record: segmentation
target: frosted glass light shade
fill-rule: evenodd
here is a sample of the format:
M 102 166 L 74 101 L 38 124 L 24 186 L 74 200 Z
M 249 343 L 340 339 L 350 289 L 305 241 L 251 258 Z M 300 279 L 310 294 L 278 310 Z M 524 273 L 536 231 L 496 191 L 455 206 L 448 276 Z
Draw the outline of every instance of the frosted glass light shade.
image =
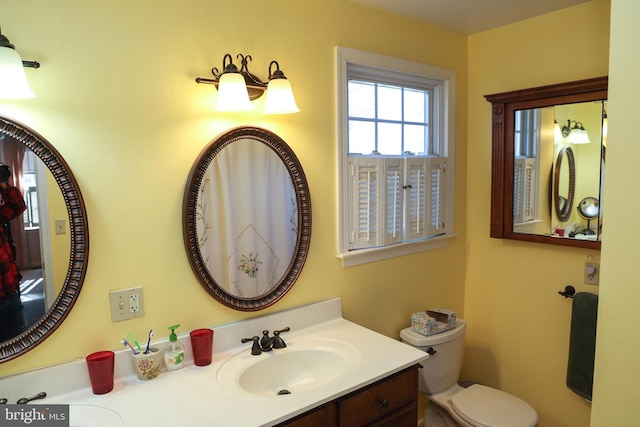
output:
M 295 101 L 291 86 L 288 80 L 284 78 L 279 78 L 275 79 L 271 79 L 268 84 L 266 94 L 266 99 L 263 111 L 264 114 L 282 114 L 295 113 L 300 111 Z
M 586 144 L 591 143 L 587 131 L 583 128 L 573 128 L 570 133 L 568 138 L 568 142 L 572 144 Z
M 557 121 L 554 120 L 554 142 L 557 143 L 562 141 L 562 134 L 560 126 Z
M 220 77 L 218 89 L 218 96 L 214 110 L 219 111 L 243 111 L 252 109 L 244 77 L 238 73 L 225 73 Z
M 34 98 L 35 96 L 28 83 L 20 55 L 13 49 L 6 47 L 0 47 L 0 98 L 11 99 L 30 98 Z

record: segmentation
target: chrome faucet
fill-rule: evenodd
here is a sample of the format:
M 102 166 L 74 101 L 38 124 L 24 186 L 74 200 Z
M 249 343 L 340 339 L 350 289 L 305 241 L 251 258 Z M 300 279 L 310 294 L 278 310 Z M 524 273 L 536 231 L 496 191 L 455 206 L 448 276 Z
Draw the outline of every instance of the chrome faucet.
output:
M 270 351 L 273 349 L 278 349 L 285 348 L 286 344 L 282 338 L 280 337 L 280 333 L 290 331 L 290 327 L 287 327 L 280 330 L 275 330 L 272 337 L 269 336 L 269 330 L 263 330 L 263 335 L 261 339 L 257 336 L 249 338 L 242 338 L 240 342 L 245 343 L 251 341 L 253 342 L 251 353 L 253 355 L 260 355 L 263 351 L 266 352 Z

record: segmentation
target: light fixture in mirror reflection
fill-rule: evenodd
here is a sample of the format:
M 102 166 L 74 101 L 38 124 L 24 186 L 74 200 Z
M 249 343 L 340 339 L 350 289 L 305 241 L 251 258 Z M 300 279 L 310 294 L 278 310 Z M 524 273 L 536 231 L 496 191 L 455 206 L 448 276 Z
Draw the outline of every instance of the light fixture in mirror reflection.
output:
M 492 105 L 492 156 L 491 237 L 595 249 L 601 246 L 602 210 L 597 221 L 587 221 L 575 210 L 576 202 L 589 196 L 598 199 L 601 207 L 603 200 L 602 188 L 606 134 L 606 106 L 608 77 L 596 78 L 500 93 L 484 96 Z M 582 140 L 574 140 L 573 133 L 581 136 Z
M 284 295 L 294 283 L 300 273 L 307 254 L 310 240 L 311 212 L 308 186 L 301 165 L 288 145 L 274 133 L 258 128 L 239 128 L 228 132 L 206 147 L 192 168 L 185 194 L 183 227 L 186 247 L 192 267 L 203 286 L 217 299 L 226 305 L 244 311 L 258 310 L 274 303 Z
M 88 229 L 86 213 L 79 187 L 66 162 L 49 142 L 31 129 L 8 118 L 0 117 L 0 136 L 3 158 L 15 172 L 20 171 L 19 186 L 27 202 L 27 210 L 22 218 L 12 220 L 11 226 L 16 242 L 17 260 L 24 276 L 20 289 L 27 322 L 25 331 L 0 343 L 0 362 L 8 361 L 32 349 L 50 336 L 66 317 L 78 298 L 86 272 L 88 257 Z

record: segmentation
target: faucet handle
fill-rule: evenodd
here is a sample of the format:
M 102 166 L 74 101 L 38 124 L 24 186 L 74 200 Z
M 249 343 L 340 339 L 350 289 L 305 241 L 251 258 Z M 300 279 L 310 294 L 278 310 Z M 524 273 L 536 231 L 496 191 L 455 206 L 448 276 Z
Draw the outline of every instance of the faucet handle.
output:
M 259 355 L 263 352 L 262 351 L 259 341 L 260 338 L 257 336 L 255 336 L 251 338 L 242 338 L 241 341 L 243 343 L 250 342 L 248 341 L 253 341 L 251 352 L 252 355 Z
M 272 333 L 274 334 L 273 340 L 274 339 L 273 343 L 272 348 L 278 349 L 285 348 L 286 344 L 282 338 L 280 337 L 280 333 L 290 331 L 290 329 L 291 328 L 287 327 L 280 330 L 276 330 Z
M 281 333 L 284 332 L 288 332 L 290 331 L 290 327 L 286 327 L 280 330 L 276 330 L 273 332 L 275 336 L 277 336 Z
M 36 395 L 28 398 L 20 398 L 17 402 L 17 404 L 25 404 L 32 400 L 43 399 L 47 396 L 46 392 L 41 392 Z

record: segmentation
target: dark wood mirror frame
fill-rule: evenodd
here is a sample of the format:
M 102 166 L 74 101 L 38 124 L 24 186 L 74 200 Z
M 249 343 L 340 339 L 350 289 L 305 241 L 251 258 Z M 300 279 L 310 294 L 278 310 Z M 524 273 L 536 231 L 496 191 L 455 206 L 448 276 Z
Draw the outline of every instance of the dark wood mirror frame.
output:
M 70 223 L 70 231 L 71 249 L 69 265 L 64 283 L 57 297 L 52 305 L 39 320 L 21 334 L 10 340 L 0 343 L 0 362 L 5 362 L 21 355 L 34 348 L 52 334 L 67 316 L 77 300 L 84 281 L 88 262 L 89 244 L 89 237 L 86 210 L 79 187 L 69 167 L 59 153 L 47 140 L 31 129 L 19 123 L 4 117 L 0 117 L 0 134 L 9 135 L 26 146 L 42 161 L 52 174 L 62 193 L 66 205 Z
M 243 311 L 256 311 L 271 306 L 285 295 L 296 281 L 301 272 L 309 250 L 311 231 L 311 203 L 309 187 L 301 164 L 292 149 L 277 135 L 269 131 L 254 127 L 241 127 L 228 131 L 213 141 L 203 150 L 195 162 L 188 177 L 183 203 L 183 231 L 184 241 L 191 266 L 201 284 L 216 300 L 229 307 Z M 216 155 L 230 144 L 243 139 L 252 139 L 263 143 L 275 152 L 289 172 L 296 196 L 298 227 L 294 251 L 286 272 L 270 291 L 252 298 L 244 298 L 229 293 L 217 283 L 201 254 L 197 232 L 197 208 L 199 191 L 206 171 Z
M 543 235 L 519 233 L 513 231 L 514 142 L 514 111 L 520 110 L 591 101 L 606 100 L 608 95 L 608 76 L 495 94 L 484 96 L 492 105 L 492 172 L 491 195 L 491 219 L 490 236 L 494 238 L 517 240 L 593 249 L 601 249 L 601 242 L 575 239 L 559 238 Z

